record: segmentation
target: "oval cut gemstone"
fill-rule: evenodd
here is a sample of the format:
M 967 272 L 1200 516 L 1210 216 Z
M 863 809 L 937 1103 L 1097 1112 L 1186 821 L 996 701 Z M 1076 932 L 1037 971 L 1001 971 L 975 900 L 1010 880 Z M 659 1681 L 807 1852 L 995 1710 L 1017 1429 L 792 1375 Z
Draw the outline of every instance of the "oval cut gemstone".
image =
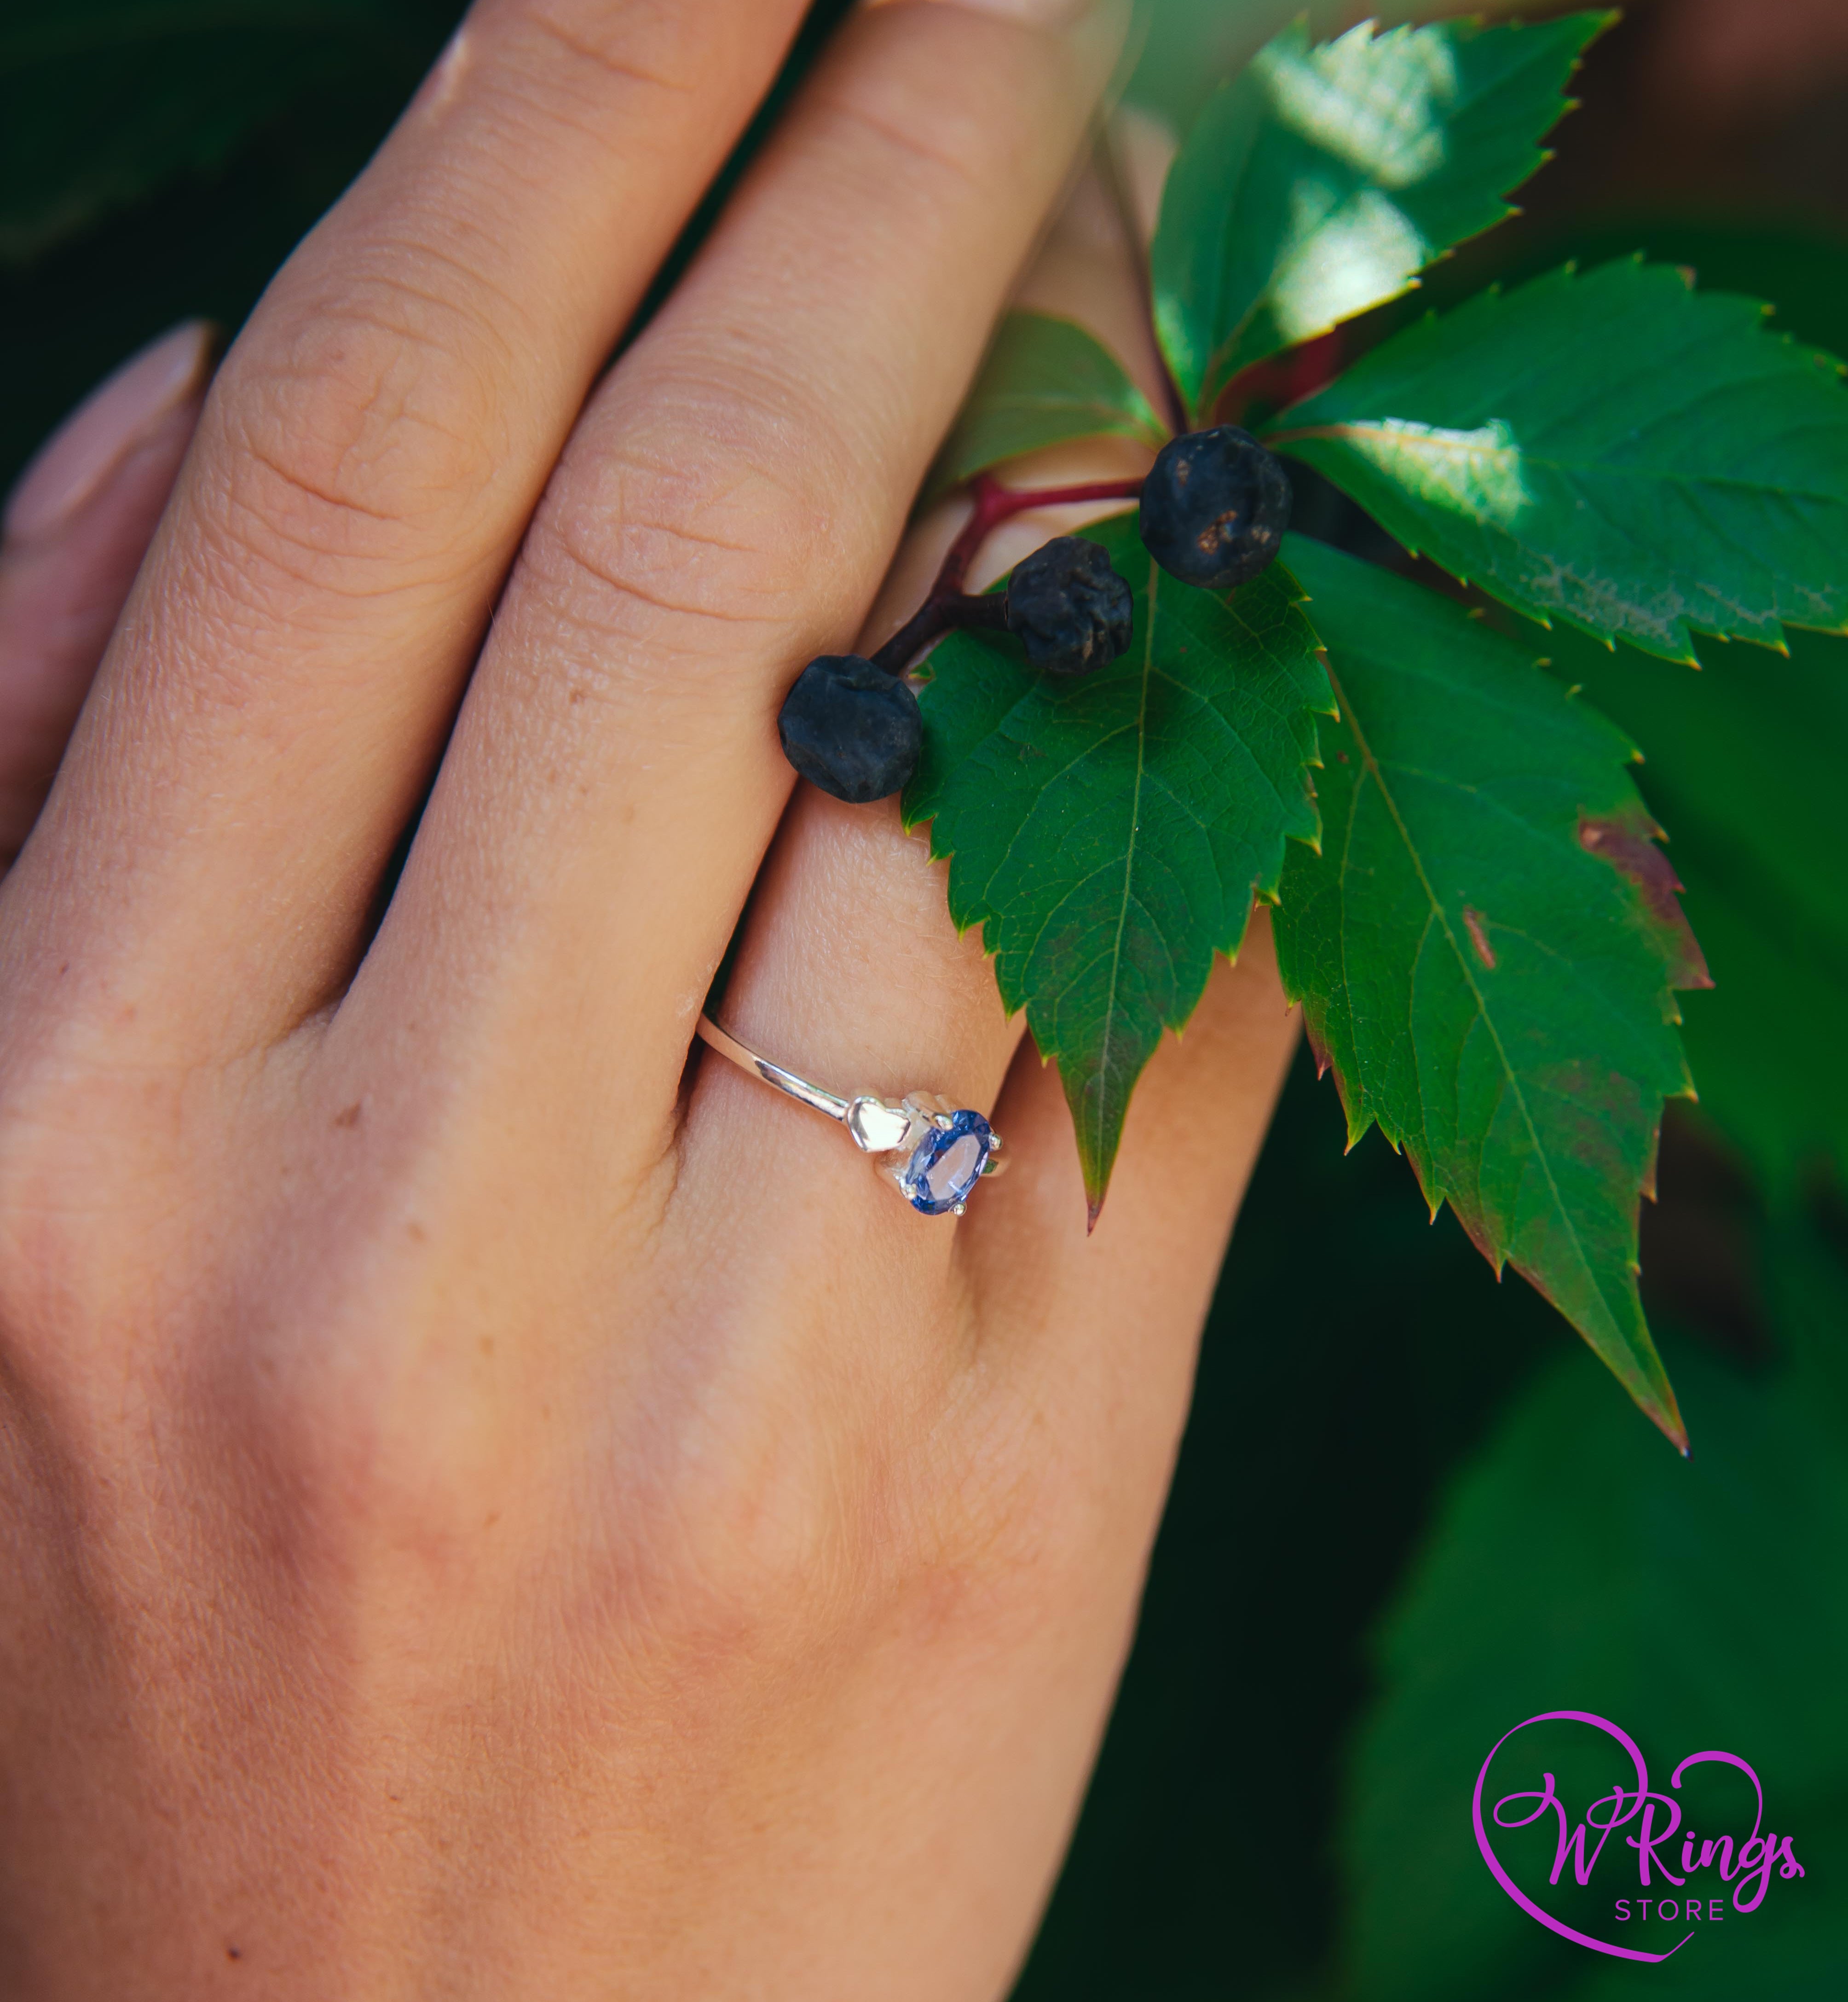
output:
M 982 1174 L 992 1148 L 992 1135 L 989 1122 L 978 1113 L 964 1108 L 953 1114 L 947 1128 L 930 1128 L 913 1152 L 902 1175 L 902 1188 L 915 1208 L 927 1215 L 943 1215 L 965 1201 Z

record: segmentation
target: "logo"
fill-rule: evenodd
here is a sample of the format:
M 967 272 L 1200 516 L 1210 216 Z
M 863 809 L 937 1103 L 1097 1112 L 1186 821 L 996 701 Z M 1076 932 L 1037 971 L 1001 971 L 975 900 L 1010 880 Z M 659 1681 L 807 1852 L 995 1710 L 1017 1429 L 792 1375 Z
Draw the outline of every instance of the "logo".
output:
M 1500 1886 L 1531 1918 L 1579 1945 L 1618 1958 L 1648 1962 L 1664 1962 L 1704 1928 L 1756 1913 L 1774 1882 L 1804 1877 L 1790 1836 L 1766 1827 L 1764 1788 L 1745 1760 L 1723 1749 L 1690 1753 L 1672 1770 L 1665 1791 L 1654 1789 L 1641 1748 L 1616 1723 L 1586 1711 L 1543 1712 L 1512 1728 L 1492 1747 L 1477 1776 L 1473 1802 L 1473 1825 L 1482 1858 Z M 1511 1778 L 1537 1778 L 1539 1783 L 1491 1797 Z

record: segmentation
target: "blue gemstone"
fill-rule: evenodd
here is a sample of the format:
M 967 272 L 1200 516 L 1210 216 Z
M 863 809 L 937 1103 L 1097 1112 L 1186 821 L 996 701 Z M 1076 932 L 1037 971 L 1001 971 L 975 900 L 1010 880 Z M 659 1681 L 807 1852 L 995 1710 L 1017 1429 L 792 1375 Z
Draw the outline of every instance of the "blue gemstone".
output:
M 947 1128 L 933 1128 L 915 1148 L 903 1173 L 902 1186 L 914 1207 L 926 1215 L 945 1215 L 965 1200 L 981 1175 L 992 1148 L 993 1136 L 988 1121 L 967 1108 L 954 1113 Z

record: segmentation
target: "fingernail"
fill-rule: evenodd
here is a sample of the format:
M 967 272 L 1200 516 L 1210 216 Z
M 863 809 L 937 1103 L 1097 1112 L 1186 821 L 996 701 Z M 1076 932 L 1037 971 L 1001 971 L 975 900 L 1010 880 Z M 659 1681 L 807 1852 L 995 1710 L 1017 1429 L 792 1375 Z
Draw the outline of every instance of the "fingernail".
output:
M 100 385 L 53 434 L 21 476 L 6 506 L 3 526 L 7 539 L 27 542 L 57 532 L 105 486 L 117 468 L 171 412 L 197 392 L 208 375 L 217 341 L 217 330 L 207 322 L 189 320 L 143 349 Z

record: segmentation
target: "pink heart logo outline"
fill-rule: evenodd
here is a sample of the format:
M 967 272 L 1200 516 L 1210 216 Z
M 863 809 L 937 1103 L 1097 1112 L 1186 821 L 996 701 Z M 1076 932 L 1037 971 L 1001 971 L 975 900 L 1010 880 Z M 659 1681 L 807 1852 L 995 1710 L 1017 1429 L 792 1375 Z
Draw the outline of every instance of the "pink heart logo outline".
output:
M 1539 1714 L 1510 1728 L 1493 1746 L 1480 1770 L 1473 1797 L 1472 1821 L 1480 1852 L 1495 1880 L 1520 1908 L 1550 1930 L 1592 1951 L 1635 1962 L 1660 1963 L 1679 1951 L 1693 1935 L 1691 1927 L 1672 1948 L 1660 1953 L 1617 1945 L 1584 1934 L 1549 1913 L 1528 1897 L 1508 1874 L 1492 1850 L 1483 1817 L 1483 1799 L 1488 1772 L 1498 1753 L 1508 1739 L 1532 1725 L 1555 1721 L 1579 1721 L 1604 1732 L 1621 1745 L 1630 1758 L 1637 1781 L 1637 1805 L 1639 1808 L 1650 1791 L 1646 1762 L 1635 1742 L 1614 1722 L 1591 1713 L 1562 1710 Z M 1679 1789 L 1683 1773 L 1691 1766 L 1710 1761 L 1724 1762 L 1745 1772 L 1752 1781 L 1758 1807 L 1752 1836 L 1756 1840 L 1763 1822 L 1763 1794 L 1756 1772 L 1743 1760 L 1728 1752 L 1713 1750 L 1688 1755 L 1675 1768 L 1669 1784 Z

